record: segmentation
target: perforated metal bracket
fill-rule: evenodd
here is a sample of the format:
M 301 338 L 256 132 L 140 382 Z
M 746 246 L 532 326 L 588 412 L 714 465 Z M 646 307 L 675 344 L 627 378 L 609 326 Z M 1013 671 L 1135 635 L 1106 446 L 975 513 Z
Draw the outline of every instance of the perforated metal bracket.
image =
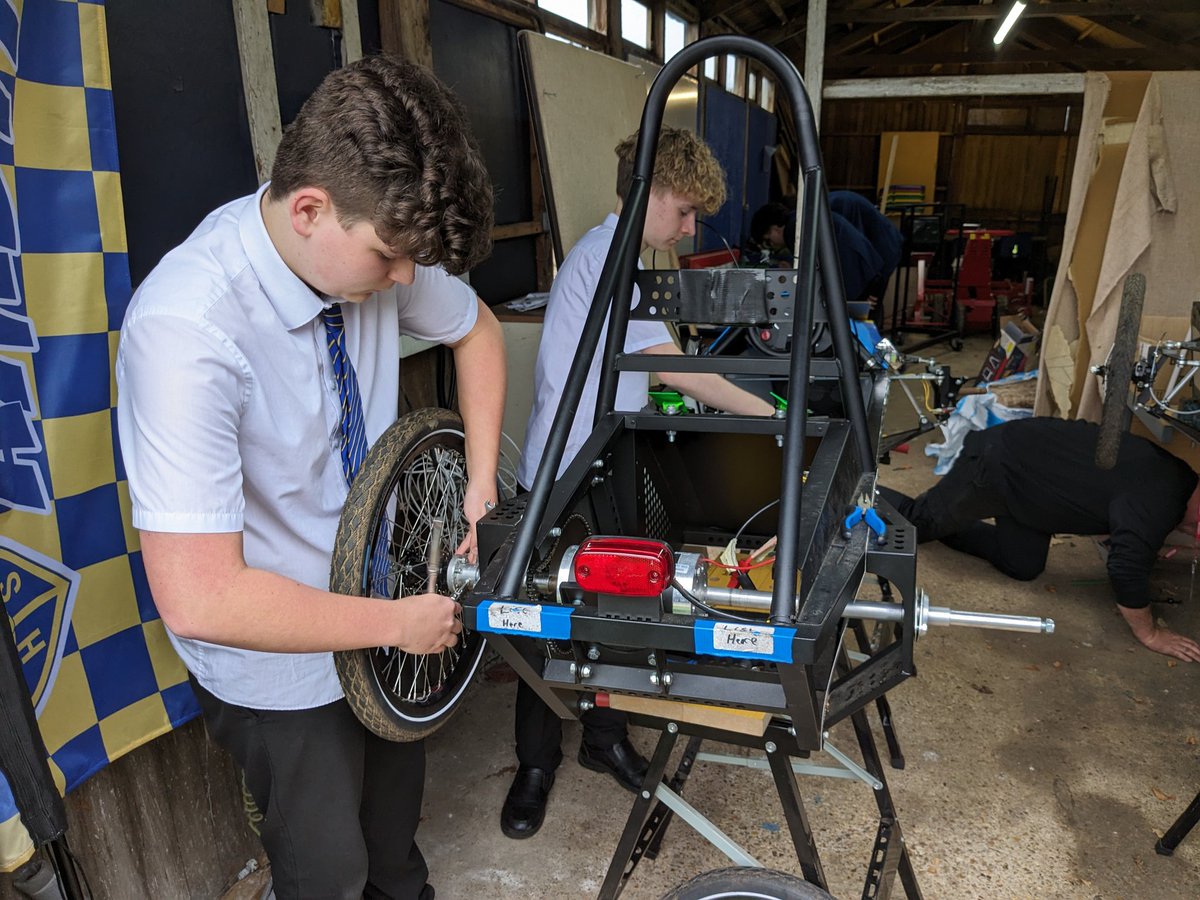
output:
M 721 269 L 671 270 L 639 270 L 636 276 L 640 294 L 638 303 L 631 311 L 631 318 L 674 321 L 692 324 L 739 325 L 791 324 L 794 313 L 797 272 L 792 269 Z M 817 304 L 813 321 L 825 321 L 823 305 Z

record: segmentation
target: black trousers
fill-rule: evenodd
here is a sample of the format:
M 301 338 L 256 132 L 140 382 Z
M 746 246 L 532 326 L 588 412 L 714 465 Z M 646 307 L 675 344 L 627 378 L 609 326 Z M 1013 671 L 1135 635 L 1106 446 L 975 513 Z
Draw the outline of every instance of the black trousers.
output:
M 919 542 L 939 540 L 951 548 L 986 560 L 1007 576 L 1020 580 L 1032 580 L 1044 571 L 1052 534 L 1023 525 L 1014 518 L 998 461 L 990 456 L 994 449 L 981 440 L 979 431 L 966 435 L 963 449 L 950 471 L 933 487 L 915 499 L 880 485 L 878 493 L 916 528 Z M 980 520 L 994 517 L 995 526 Z
M 555 770 L 561 761 L 562 721 L 523 679 L 518 682 L 515 712 L 515 737 L 518 762 L 522 765 L 549 771 Z M 598 749 L 607 749 L 627 736 L 627 717 L 624 712 L 598 707 L 582 714 L 583 740 L 588 746 Z M 517 637 L 512 642 L 528 663 L 539 672 L 545 658 L 537 642 Z
M 321 707 L 295 711 L 256 710 L 223 702 L 191 680 L 211 736 L 243 768 L 246 786 L 264 817 L 259 832 L 272 867 L 275 896 L 281 900 L 351 900 L 385 898 L 412 900 L 421 897 L 429 870 L 414 840 L 420 814 L 425 763 L 423 742 L 401 743 L 381 739 L 362 726 L 344 699 Z

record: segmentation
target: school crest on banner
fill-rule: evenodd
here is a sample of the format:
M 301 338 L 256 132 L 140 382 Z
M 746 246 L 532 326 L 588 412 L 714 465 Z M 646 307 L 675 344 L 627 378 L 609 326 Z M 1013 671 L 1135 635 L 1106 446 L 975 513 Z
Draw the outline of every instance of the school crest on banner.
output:
M 150 598 L 135 531 L 129 525 L 129 498 L 117 440 L 113 366 L 119 330 L 130 292 L 103 2 L 80 0 L 0 0 L 0 598 L 16 643 L 56 782 L 67 792 L 119 756 L 197 715 L 198 708 Z M 33 850 L 6 783 L 0 778 L 0 871 L 13 869 Z

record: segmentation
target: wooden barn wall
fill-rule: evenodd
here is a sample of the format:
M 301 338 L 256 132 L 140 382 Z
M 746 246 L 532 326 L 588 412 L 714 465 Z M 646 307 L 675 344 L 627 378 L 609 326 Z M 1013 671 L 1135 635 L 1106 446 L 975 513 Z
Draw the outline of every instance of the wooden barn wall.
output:
M 248 859 L 262 856 L 261 844 L 248 825 L 241 794 L 240 778 L 228 756 L 207 739 L 202 722 L 195 720 L 117 759 L 70 794 L 67 799 L 67 838 L 96 900 L 127 900 L 139 898 L 217 898 L 231 885 Z M 22 900 L 7 877 L 0 874 L 0 900 Z
M 1025 230 L 1044 231 L 1052 244 L 1067 209 L 1067 193 L 1076 144 L 1081 101 L 1077 98 L 999 99 L 979 98 L 958 100 L 931 99 L 859 100 L 828 101 L 824 104 L 821 137 L 830 188 L 852 189 L 874 196 L 880 151 L 879 135 L 885 131 L 936 131 L 940 133 L 936 199 L 966 205 L 967 217 L 995 227 L 1016 226 Z

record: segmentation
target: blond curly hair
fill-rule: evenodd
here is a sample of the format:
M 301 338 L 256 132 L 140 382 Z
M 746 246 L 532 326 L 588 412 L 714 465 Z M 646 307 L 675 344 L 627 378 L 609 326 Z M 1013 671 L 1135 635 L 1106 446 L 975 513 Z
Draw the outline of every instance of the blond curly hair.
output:
M 719 209 L 726 199 L 726 181 L 723 169 L 706 143 L 690 131 L 666 126 L 660 132 L 651 187 L 657 191 L 668 190 L 692 200 L 703 213 L 711 215 Z M 638 132 L 620 141 L 615 150 L 619 160 L 616 187 L 618 196 L 623 202 L 632 182 Z

